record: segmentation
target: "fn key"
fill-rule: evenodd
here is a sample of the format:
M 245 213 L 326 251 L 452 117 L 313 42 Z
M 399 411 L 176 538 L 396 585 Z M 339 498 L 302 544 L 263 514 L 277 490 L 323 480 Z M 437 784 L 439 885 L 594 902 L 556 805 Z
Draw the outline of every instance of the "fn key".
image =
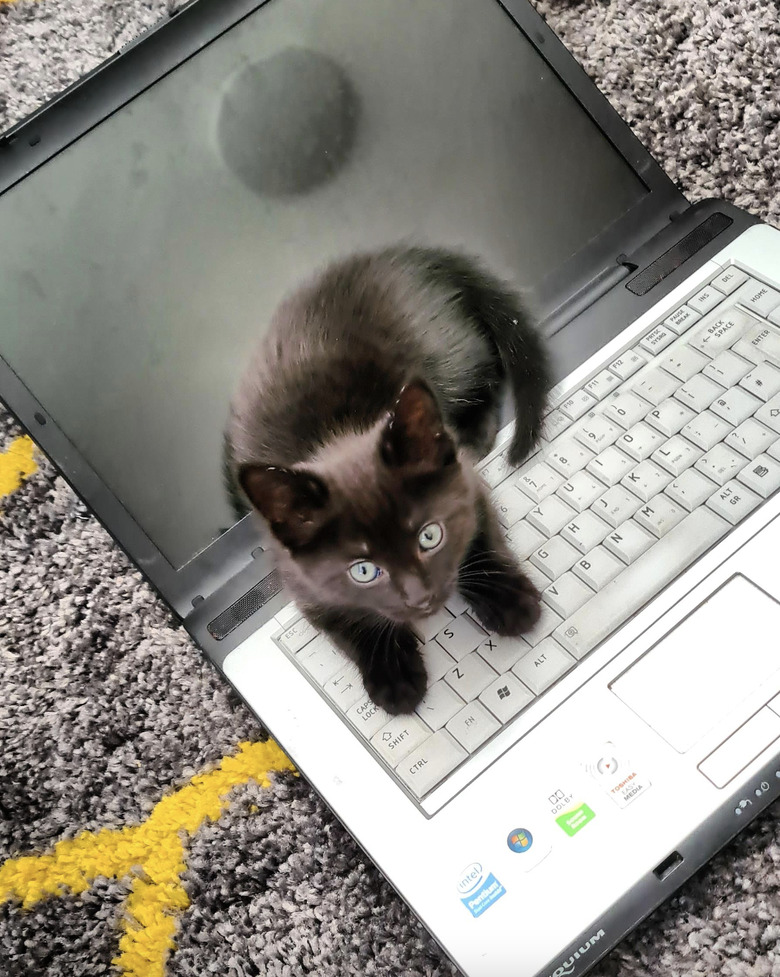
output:
M 411 791 L 419 798 L 429 791 L 435 786 L 468 755 L 445 731 L 441 730 L 432 735 L 424 744 L 401 761 L 395 772 Z

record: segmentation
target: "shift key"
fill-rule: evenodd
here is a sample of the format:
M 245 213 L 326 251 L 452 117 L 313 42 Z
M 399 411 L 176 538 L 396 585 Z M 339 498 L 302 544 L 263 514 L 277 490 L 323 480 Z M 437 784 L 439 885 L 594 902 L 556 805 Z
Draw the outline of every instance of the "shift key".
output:
M 444 730 L 440 730 L 429 738 L 424 745 L 411 753 L 396 767 L 396 772 L 401 780 L 417 797 L 421 797 L 435 786 L 469 755 Z

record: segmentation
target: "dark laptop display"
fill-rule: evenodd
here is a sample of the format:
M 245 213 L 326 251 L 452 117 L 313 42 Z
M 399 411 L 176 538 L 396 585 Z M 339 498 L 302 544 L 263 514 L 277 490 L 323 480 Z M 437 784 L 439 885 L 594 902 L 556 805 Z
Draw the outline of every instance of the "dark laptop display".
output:
M 401 239 L 463 245 L 533 292 L 542 280 L 647 192 L 643 184 L 500 6 L 457 0 L 273 0 L 235 29 L 230 30 L 4 196 L 0 245 L 0 293 L 3 297 L 3 356 L 174 567 L 183 566 L 233 521 L 220 480 L 220 438 L 232 387 L 250 349 L 282 294 L 324 261 L 352 250 Z

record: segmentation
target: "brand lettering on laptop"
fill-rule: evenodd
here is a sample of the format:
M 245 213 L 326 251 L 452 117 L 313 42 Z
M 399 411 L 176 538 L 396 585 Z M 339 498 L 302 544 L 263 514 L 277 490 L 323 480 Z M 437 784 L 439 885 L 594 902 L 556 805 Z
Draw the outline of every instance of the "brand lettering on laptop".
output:
M 605 936 L 604 929 L 599 929 L 588 941 L 577 950 L 560 966 L 551 973 L 549 977 L 567 977 L 574 972 L 575 965 L 579 959 L 590 951 L 595 943 Z

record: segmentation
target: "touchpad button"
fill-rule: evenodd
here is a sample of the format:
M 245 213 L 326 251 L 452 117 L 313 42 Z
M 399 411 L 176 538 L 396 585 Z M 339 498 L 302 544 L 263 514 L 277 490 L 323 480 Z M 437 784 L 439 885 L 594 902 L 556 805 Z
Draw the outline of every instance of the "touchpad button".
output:
M 609 687 L 617 696 L 679 752 L 685 752 L 719 723 L 751 693 L 780 669 L 780 604 L 741 575 L 737 575 L 716 591 L 651 648 Z M 769 684 L 766 697 L 770 699 L 777 689 Z

